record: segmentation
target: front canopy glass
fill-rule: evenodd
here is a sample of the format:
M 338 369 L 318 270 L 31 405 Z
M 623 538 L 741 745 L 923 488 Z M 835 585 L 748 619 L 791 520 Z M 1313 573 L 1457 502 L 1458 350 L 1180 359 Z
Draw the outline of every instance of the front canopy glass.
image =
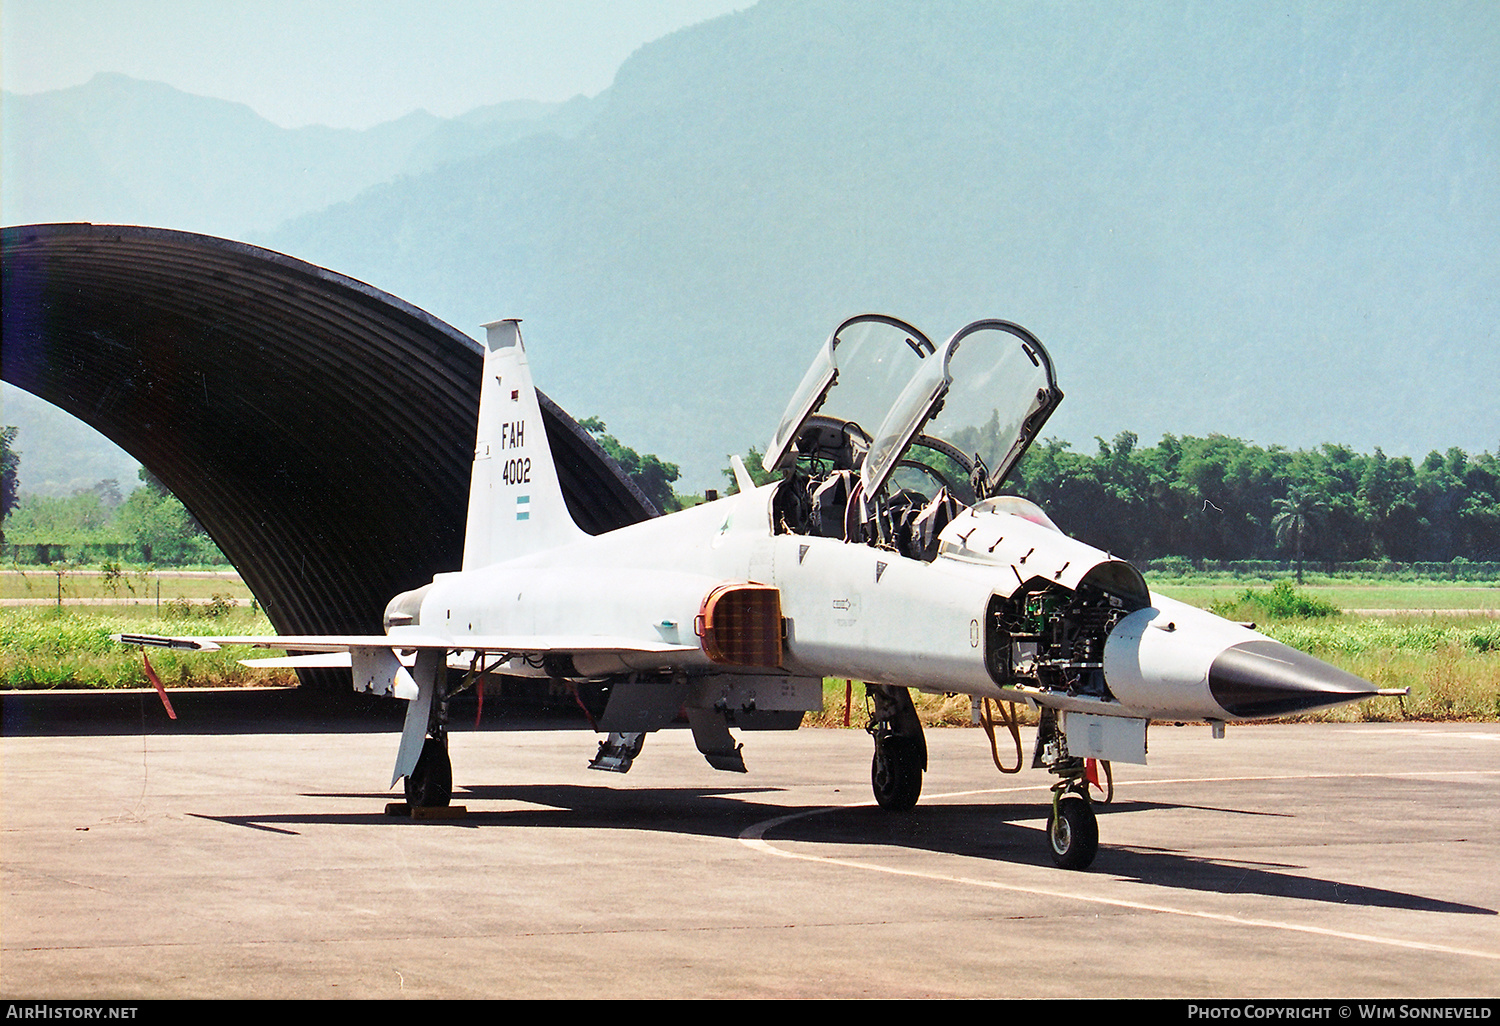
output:
M 837 463 L 836 469 L 855 469 L 861 463 L 871 435 L 923 359 L 933 353 L 936 347 L 922 332 L 893 317 L 865 314 L 846 320 L 829 336 L 798 387 L 766 451 L 763 465 L 767 471 L 790 466 L 799 458 Z

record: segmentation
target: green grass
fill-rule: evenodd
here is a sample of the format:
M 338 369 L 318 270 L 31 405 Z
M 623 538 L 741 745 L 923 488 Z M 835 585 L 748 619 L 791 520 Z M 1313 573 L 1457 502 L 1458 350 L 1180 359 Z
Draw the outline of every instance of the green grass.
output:
M 1259 628 L 1263 633 L 1360 676 L 1383 688 L 1411 688 L 1410 696 L 1400 699 L 1379 699 L 1292 718 L 1342 722 L 1405 720 L 1441 721 L 1445 720 L 1500 721 L 1500 620 L 1485 617 L 1415 615 L 1391 617 L 1338 617 L 1325 622 L 1290 620 L 1264 623 Z
M 1295 588 L 1290 581 L 1278 581 L 1268 590 L 1249 588 L 1212 602 L 1208 610 L 1219 616 L 1233 621 L 1244 622 L 1272 619 L 1315 619 L 1338 615 L 1342 611 L 1331 602 Z
M 151 608 L 115 606 L 107 615 L 80 608 L 12 608 L 0 609 L 0 687 L 20 689 L 117 688 L 150 686 L 144 672 L 141 650 L 111 641 L 111 634 L 127 632 L 181 635 L 275 633 L 263 615 L 246 609 L 222 610 L 218 616 L 186 615 L 158 617 Z M 292 670 L 251 669 L 238 665 L 238 659 L 268 655 L 265 651 L 238 647 L 207 653 L 188 653 L 162 649 L 151 649 L 150 662 L 165 686 L 260 686 L 296 684 Z
M 1409 583 L 1353 584 L 1349 583 L 1304 585 L 1297 590 L 1344 610 L 1374 609 L 1387 610 L 1500 610 L 1500 587 L 1440 582 Z M 1248 582 L 1234 581 L 1182 583 L 1171 581 L 1166 583 L 1152 582 L 1152 589 L 1171 598 L 1205 608 L 1243 593 Z

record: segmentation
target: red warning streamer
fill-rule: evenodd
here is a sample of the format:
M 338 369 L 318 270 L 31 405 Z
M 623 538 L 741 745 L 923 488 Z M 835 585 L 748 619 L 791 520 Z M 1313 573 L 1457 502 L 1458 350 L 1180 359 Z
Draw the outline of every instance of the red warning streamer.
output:
M 169 717 L 174 720 L 177 718 L 174 710 L 169 700 L 164 687 L 151 665 L 144 648 L 142 650 L 145 674 L 156 690 Z

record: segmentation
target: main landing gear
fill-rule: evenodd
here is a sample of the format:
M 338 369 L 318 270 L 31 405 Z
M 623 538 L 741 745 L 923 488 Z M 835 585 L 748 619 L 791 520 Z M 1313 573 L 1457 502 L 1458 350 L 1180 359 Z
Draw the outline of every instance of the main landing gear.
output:
M 873 708 L 867 729 L 873 738 L 875 747 L 871 771 L 872 788 L 877 802 L 882 808 L 897 811 L 910 810 L 917 802 L 922 788 L 922 775 L 926 768 L 927 751 L 920 721 L 907 688 L 866 683 L 866 695 Z
M 439 650 L 425 650 L 419 654 L 414 670 L 421 692 L 408 708 L 408 720 L 403 732 L 403 751 L 420 737 L 421 747 L 412 769 L 402 778 L 407 810 L 416 815 L 418 810 L 450 809 L 453 790 L 453 777 L 448 745 L 449 691 L 445 654 Z M 454 807 L 454 814 L 463 811 Z M 425 726 L 425 732 L 417 733 Z
M 431 735 L 425 739 L 420 756 L 412 773 L 404 778 L 404 792 L 408 806 L 419 808 L 448 807 L 452 796 L 452 772 L 445 729 L 440 737 Z

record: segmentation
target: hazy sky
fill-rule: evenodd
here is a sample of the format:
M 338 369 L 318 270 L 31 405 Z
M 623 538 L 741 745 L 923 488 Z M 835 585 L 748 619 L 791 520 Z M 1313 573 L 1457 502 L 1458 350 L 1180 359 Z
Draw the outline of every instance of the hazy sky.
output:
M 81 84 L 102 70 L 165 83 L 194 94 L 242 102 L 283 128 L 311 124 L 363 128 L 421 108 L 444 117 L 507 99 L 563 100 L 578 94 L 595 95 L 607 87 L 621 63 L 639 46 L 683 27 L 753 5 L 753 0 L 226 0 L 4 0 L 0 5 L 0 64 L 6 91 L 31 93 Z

